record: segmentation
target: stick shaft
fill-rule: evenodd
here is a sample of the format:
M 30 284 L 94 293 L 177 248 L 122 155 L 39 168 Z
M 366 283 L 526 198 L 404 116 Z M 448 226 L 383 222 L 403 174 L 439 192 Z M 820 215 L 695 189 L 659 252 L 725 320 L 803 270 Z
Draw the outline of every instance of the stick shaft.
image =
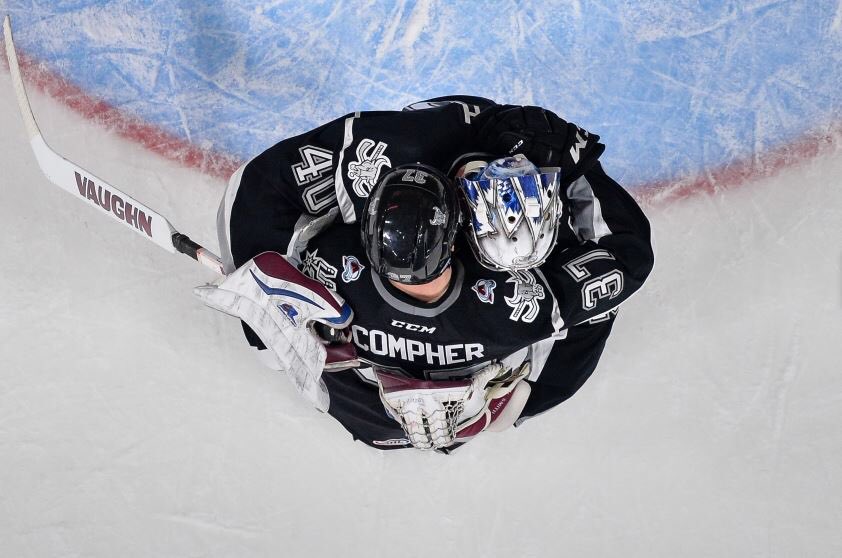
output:
M 179 252 L 185 254 L 219 274 L 224 274 L 223 265 L 219 257 L 176 230 L 166 218 L 122 191 L 57 153 L 46 143 L 36 123 L 23 81 L 11 29 L 10 17 L 6 14 L 3 24 L 6 50 L 12 79 L 21 115 L 25 125 L 31 146 L 41 170 L 52 183 L 90 205 L 94 206 L 114 219 L 172 253 Z

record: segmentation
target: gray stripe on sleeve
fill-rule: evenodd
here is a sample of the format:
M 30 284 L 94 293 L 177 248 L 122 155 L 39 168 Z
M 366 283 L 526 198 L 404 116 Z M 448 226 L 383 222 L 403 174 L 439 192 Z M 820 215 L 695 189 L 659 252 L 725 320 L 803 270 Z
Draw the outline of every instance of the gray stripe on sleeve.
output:
M 590 240 L 597 241 L 604 236 L 610 235 L 611 231 L 603 217 L 600 203 L 586 177 L 582 176 L 571 184 L 566 191 L 572 206 L 570 225 L 574 233 L 582 240 Z
M 353 143 L 353 121 L 359 117 L 361 113 L 357 112 L 353 116 L 346 119 L 344 125 L 344 139 L 342 149 L 340 152 L 335 173 L 335 187 L 338 204 L 340 208 L 342 217 L 345 223 L 352 223 L 356 222 L 356 216 L 353 203 L 347 191 L 344 183 L 342 170 L 344 154 L 345 150 Z

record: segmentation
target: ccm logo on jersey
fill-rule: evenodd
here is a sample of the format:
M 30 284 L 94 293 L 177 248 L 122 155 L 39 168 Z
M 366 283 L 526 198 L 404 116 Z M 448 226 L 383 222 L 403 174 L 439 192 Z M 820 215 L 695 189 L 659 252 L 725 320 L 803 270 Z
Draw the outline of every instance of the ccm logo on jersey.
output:
M 352 325 L 353 342 L 364 351 L 368 351 L 376 355 L 387 356 L 411 362 L 425 362 L 429 365 L 448 365 L 467 362 L 483 358 L 484 354 L 484 345 L 476 343 L 442 345 L 428 343 L 397 337 L 378 330 L 369 330 L 358 325 Z
M 402 328 L 411 331 L 423 333 L 431 333 L 429 334 L 435 333 L 436 327 L 429 327 L 421 325 L 409 323 L 397 320 L 392 320 L 391 325 L 398 328 Z

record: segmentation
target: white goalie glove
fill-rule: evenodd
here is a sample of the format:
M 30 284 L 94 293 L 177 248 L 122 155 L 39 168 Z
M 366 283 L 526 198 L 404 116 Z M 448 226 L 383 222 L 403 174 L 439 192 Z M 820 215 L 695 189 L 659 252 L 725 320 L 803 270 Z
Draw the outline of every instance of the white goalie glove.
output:
M 508 369 L 499 363 L 493 363 L 483 368 L 469 379 L 453 381 L 427 381 L 408 378 L 383 371 L 376 371 L 381 400 L 389 413 L 402 427 L 412 445 L 418 449 L 441 449 L 458 442 L 465 442 L 484 431 L 501 431 L 512 425 L 520 414 L 529 396 L 530 384 L 521 381 L 529 375 L 530 365 L 528 361 L 515 369 Z
M 207 306 L 240 319 L 251 327 L 292 380 L 298 391 L 320 411 L 326 411 L 329 405 L 329 397 L 321 375 L 324 370 L 338 370 L 359 366 L 354 346 L 347 337 L 338 337 L 338 343 L 331 344 L 316 333 L 315 329 L 319 323 L 332 332 L 341 331 L 349 326 L 354 313 L 341 297 L 318 282 L 304 275 L 281 255 L 274 252 L 265 252 L 250 260 L 226 277 L 217 285 L 208 285 L 195 288 L 194 292 Z

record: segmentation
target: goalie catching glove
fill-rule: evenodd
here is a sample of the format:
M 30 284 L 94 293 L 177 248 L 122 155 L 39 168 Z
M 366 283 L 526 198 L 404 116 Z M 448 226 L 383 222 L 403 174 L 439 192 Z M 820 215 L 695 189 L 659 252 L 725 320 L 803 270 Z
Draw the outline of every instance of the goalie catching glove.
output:
M 516 421 L 524 407 L 531 391 L 529 384 L 521 381 L 529 375 L 530 365 L 528 360 L 515 369 L 508 369 L 499 363 L 493 363 L 481 369 L 469 379 L 452 381 L 429 381 L 412 379 L 375 369 L 380 391 L 380 397 L 389 414 L 400 424 L 413 446 L 418 449 L 442 449 L 458 442 L 465 442 L 484 431 L 503 431 Z
M 482 147 L 496 158 L 510 156 L 520 153 L 525 155 L 537 167 L 560 167 L 562 184 L 567 186 L 588 171 L 596 162 L 604 150 L 604 145 L 599 142 L 599 135 L 592 134 L 572 123 L 566 121 L 551 111 L 535 106 L 502 106 L 499 111 L 491 111 L 488 120 L 480 127 L 479 136 L 483 143 Z
M 226 277 L 217 285 L 208 285 L 195 288 L 194 292 L 207 306 L 240 319 L 251 327 L 292 380 L 298 391 L 321 411 L 327 411 L 329 404 L 329 396 L 321 376 L 323 370 L 339 370 L 359 366 L 355 349 L 348 336 L 336 336 L 333 343 L 323 338 L 329 333 L 341 332 L 350 325 L 354 313 L 341 297 L 318 282 L 306 276 L 277 252 L 265 252 L 250 260 Z M 317 328 L 325 332 L 324 336 L 316 334 Z

